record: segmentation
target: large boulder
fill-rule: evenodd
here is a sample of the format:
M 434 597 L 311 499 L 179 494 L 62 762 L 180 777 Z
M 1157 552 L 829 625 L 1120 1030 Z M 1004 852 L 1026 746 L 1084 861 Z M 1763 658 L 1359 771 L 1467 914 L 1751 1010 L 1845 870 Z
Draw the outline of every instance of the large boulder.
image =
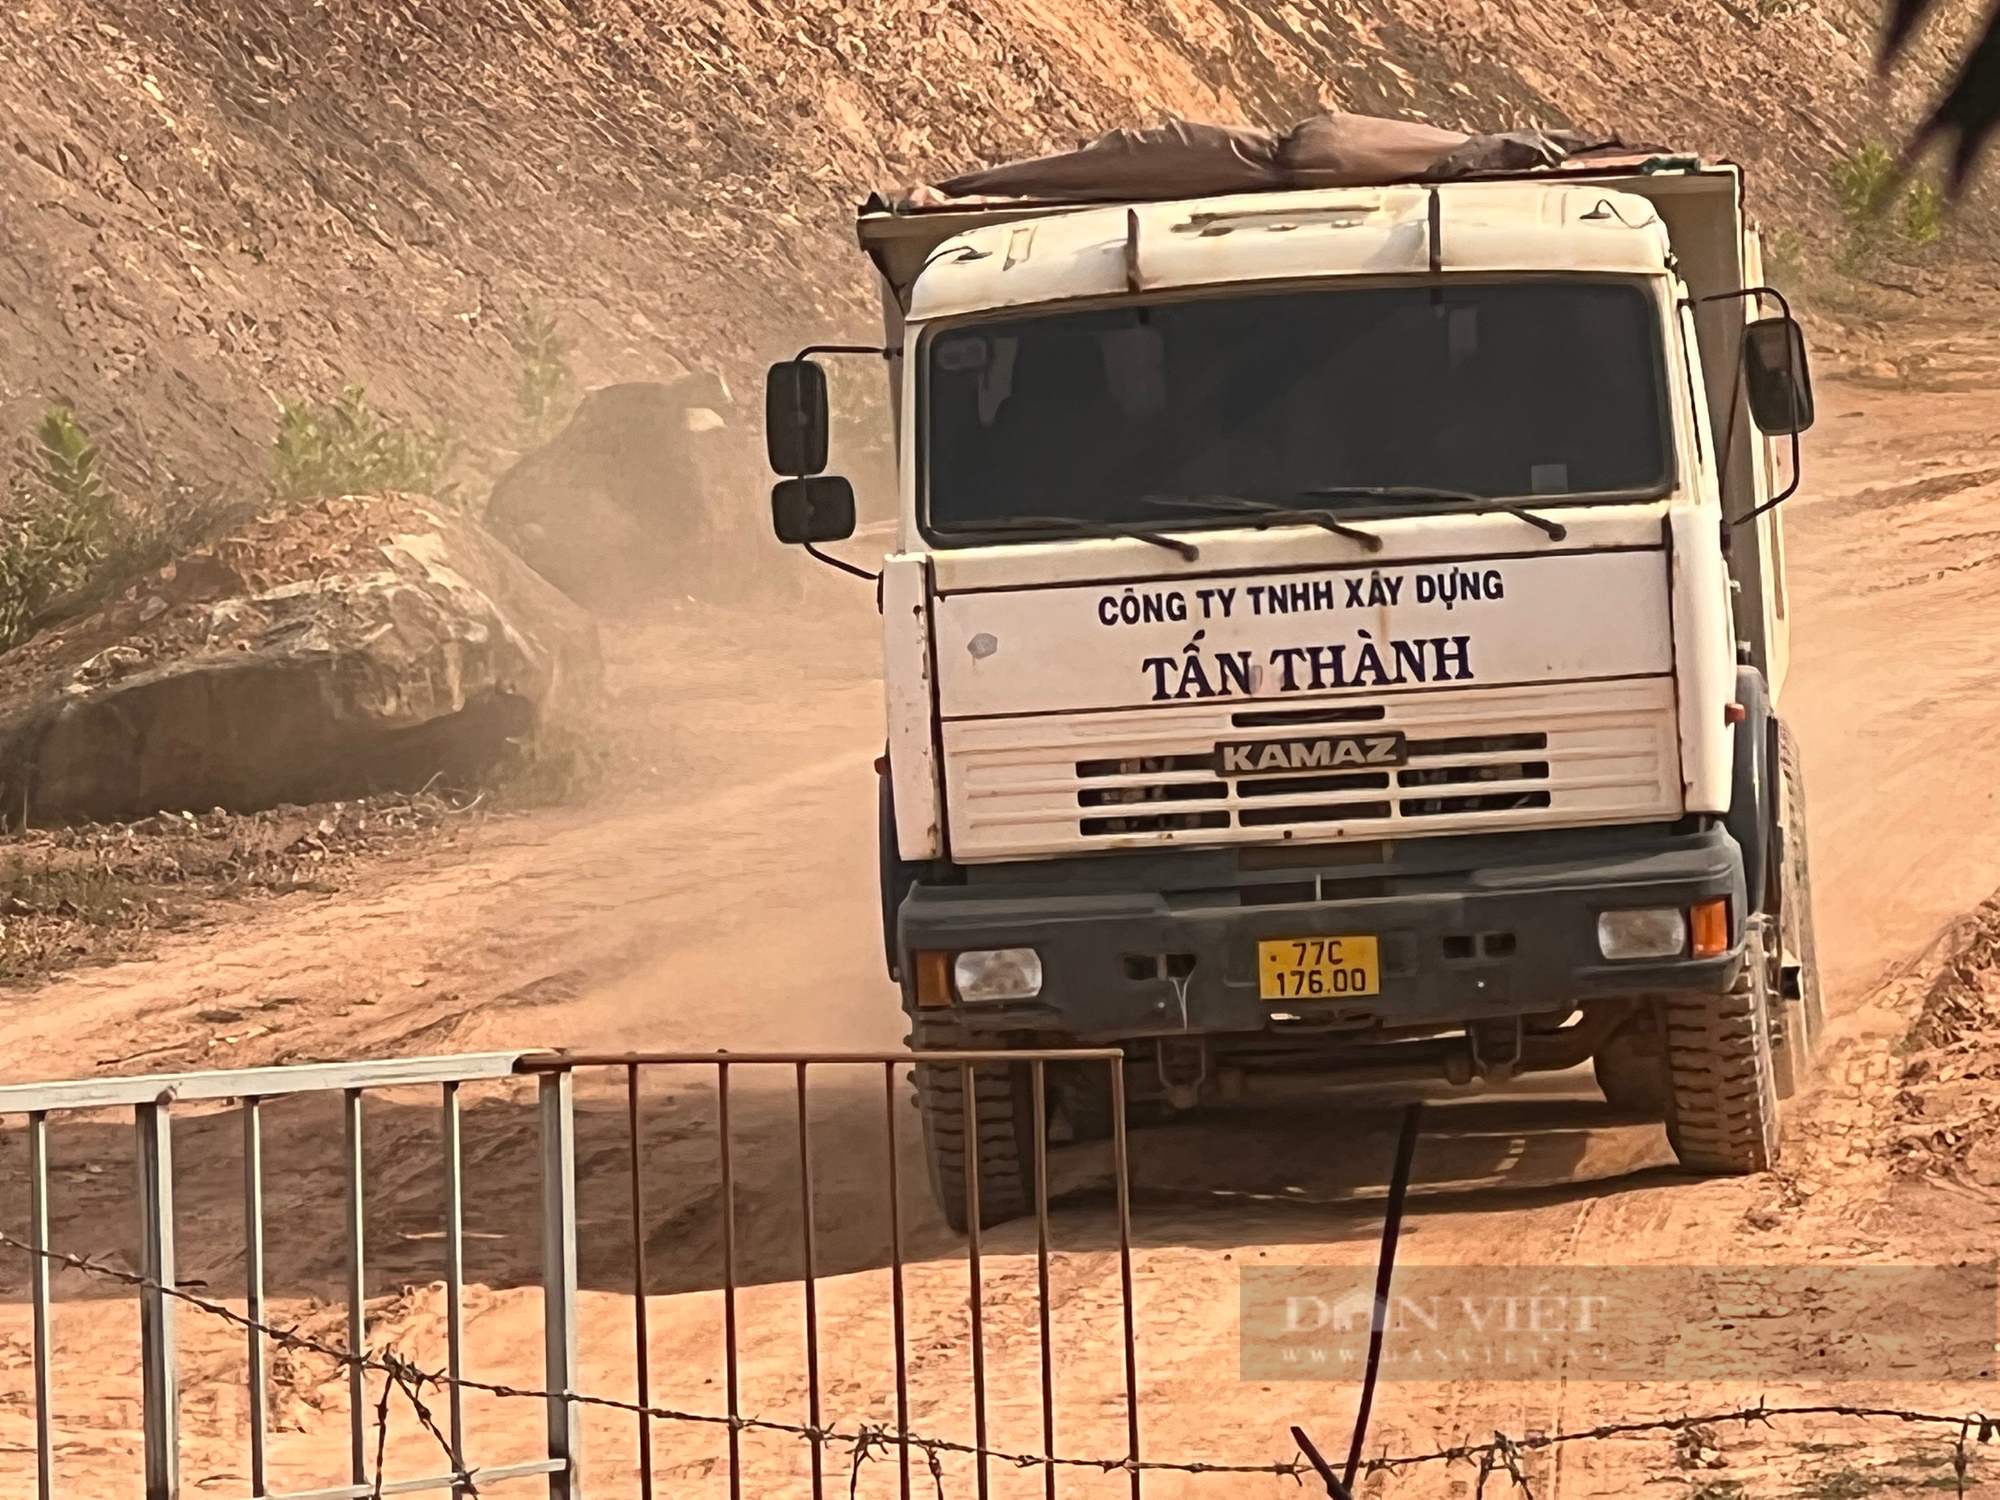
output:
M 547 445 L 526 455 L 496 483 L 484 515 L 493 532 L 570 597 L 601 608 L 626 606 L 665 591 L 692 592 L 689 584 L 711 576 L 724 538 L 742 530 L 743 519 L 724 498 L 733 489 L 722 478 L 736 444 L 723 415 L 729 399 L 719 377 L 693 373 L 667 383 L 639 382 L 604 387 L 587 394 L 566 426 Z
M 264 516 L 146 576 L 96 613 L 51 627 L 0 658 L 0 818 L 48 823 L 135 818 L 166 809 L 254 809 L 477 776 L 542 719 L 586 704 L 602 686 L 595 622 L 470 519 L 416 496 L 389 495 L 323 501 Z

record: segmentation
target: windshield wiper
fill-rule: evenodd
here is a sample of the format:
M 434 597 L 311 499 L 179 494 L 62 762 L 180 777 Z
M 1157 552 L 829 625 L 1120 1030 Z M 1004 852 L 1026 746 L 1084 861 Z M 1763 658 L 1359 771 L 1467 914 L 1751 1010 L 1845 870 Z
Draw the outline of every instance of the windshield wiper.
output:
M 1012 516 L 979 521 L 962 528 L 950 528 L 947 534 L 965 535 L 989 531 L 1028 530 L 1058 531 L 1072 536 L 1093 537 L 1132 537 L 1175 552 L 1187 562 L 1199 560 L 1199 548 L 1193 544 L 1146 529 L 1132 528 L 1109 522 L 1094 522 L 1074 517 L 1046 516 Z
M 1379 536 L 1338 520 L 1325 508 L 1301 507 L 1243 497 L 1218 495 L 1194 497 L 1184 496 L 1150 495 L 1141 498 L 1147 503 L 1157 506 L 1226 512 L 1258 517 L 1258 527 L 1286 521 L 1307 522 L 1362 543 L 1369 551 L 1379 551 L 1383 544 Z
M 1453 502 L 1471 510 L 1497 511 L 1507 513 L 1540 529 L 1553 540 L 1564 540 L 1568 529 L 1562 524 L 1535 513 L 1516 503 L 1469 492 L 1418 486 L 1336 486 L 1306 490 L 1305 495 L 1335 499 L 1379 499 Z

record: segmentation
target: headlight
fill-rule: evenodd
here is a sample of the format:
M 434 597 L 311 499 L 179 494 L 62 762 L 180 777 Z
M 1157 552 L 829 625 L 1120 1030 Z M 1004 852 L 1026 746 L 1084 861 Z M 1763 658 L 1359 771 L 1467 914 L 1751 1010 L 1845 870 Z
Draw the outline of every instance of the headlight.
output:
M 996 950 L 974 950 L 958 953 L 953 964 L 954 985 L 960 1000 L 970 1003 L 985 1003 L 1029 999 L 1039 994 L 1043 981 L 1042 963 L 1036 950 L 1030 948 L 1011 948 Z
M 1597 933 L 1600 952 L 1608 960 L 1624 960 L 1678 957 L 1686 950 L 1688 931 L 1686 919 L 1682 911 L 1675 908 L 1606 911 L 1598 916 Z

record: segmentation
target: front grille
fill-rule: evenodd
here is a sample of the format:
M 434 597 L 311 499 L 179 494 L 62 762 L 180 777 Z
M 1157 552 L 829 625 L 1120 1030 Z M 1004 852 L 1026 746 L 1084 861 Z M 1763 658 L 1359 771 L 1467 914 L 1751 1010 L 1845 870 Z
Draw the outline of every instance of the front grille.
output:
M 1295 829 L 1301 842 L 1390 838 L 1448 832 L 1672 819 L 1682 812 L 1673 680 L 1661 677 L 1586 683 L 1427 692 L 1367 702 L 1252 710 L 1224 704 L 945 724 L 946 784 L 954 847 L 972 859 L 1006 858 L 1110 848 L 1243 843 L 1275 847 Z M 1255 727 L 1272 736 L 1341 734 L 1346 723 L 1359 735 L 1401 734 L 1407 761 L 1395 767 L 1348 766 L 1228 777 L 1218 775 L 1215 746 Z
M 1550 806 L 1549 793 L 1535 788 L 1389 800 L 1357 799 L 1347 793 L 1387 790 L 1392 784 L 1390 771 L 1214 778 L 1215 755 L 1211 752 L 1076 761 L 1074 769 L 1079 780 L 1119 779 L 1118 785 L 1085 787 L 1077 792 L 1078 805 L 1088 808 L 1182 801 L 1248 801 L 1227 812 L 1080 818 L 1079 831 L 1089 838 L 1129 833 L 1230 827 L 1264 828 L 1520 810 Z M 1549 761 L 1459 759 L 1547 749 L 1549 737 L 1545 731 L 1409 740 L 1406 751 L 1412 764 L 1393 772 L 1396 789 L 1546 781 L 1551 774 Z M 1328 722 L 1336 711 L 1348 721 L 1382 721 L 1387 715 L 1381 705 L 1311 712 L 1231 715 L 1234 726 Z M 1162 781 L 1140 778 L 1194 772 L 1202 779 Z

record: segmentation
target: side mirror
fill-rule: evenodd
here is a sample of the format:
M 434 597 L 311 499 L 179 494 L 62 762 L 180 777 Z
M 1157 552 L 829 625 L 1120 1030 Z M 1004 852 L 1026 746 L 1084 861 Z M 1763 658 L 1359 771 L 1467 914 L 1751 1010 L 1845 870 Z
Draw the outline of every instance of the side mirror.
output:
M 845 540 L 853 535 L 856 523 L 854 494 L 849 480 L 839 476 L 816 476 L 783 480 L 773 488 L 771 500 L 774 531 L 780 541 L 787 544 L 810 544 Z
M 1802 328 L 1790 315 L 1757 320 L 1744 327 L 1743 364 L 1748 399 L 1754 421 L 1763 433 L 1776 436 L 1799 434 L 1813 426 L 1815 410 Z
M 808 360 L 800 359 L 773 364 L 768 371 L 765 408 L 767 453 L 772 471 L 784 475 L 803 477 L 821 474 L 828 461 L 829 427 L 828 387 L 824 368 Z

